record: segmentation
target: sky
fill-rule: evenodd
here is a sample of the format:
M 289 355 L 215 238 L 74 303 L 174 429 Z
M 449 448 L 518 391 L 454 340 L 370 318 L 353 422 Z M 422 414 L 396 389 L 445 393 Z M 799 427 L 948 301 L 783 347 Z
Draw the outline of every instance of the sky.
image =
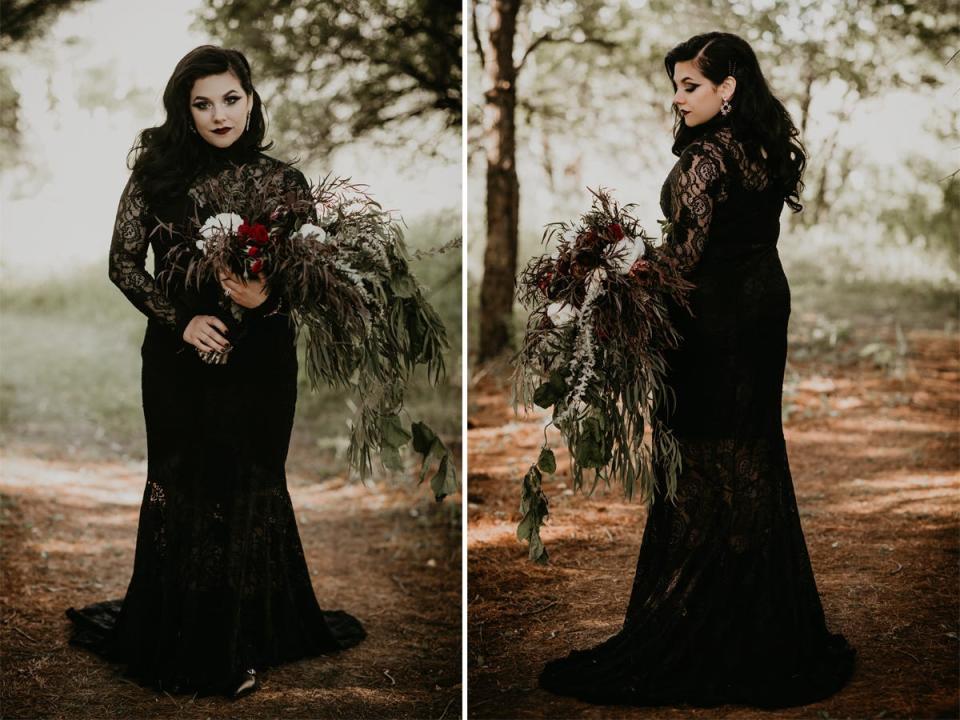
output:
M 4 59 L 12 68 L 12 79 L 21 97 L 20 124 L 23 136 L 25 164 L 0 175 L 0 279 L 32 281 L 39 278 L 69 274 L 80 265 L 105 265 L 118 200 L 127 178 L 126 156 L 139 130 L 162 121 L 162 90 L 177 61 L 191 49 L 212 40 L 191 27 L 201 0 L 166 0 L 159 2 L 120 0 L 94 0 L 60 16 L 48 35 L 32 44 L 24 54 L 11 53 Z M 461 172 L 459 162 L 419 158 L 415 168 L 407 159 L 390 160 L 390 150 L 359 143 L 334 154 L 325 165 L 311 160 L 308 152 L 300 151 L 302 169 L 314 181 L 329 172 L 368 184 L 374 197 L 387 207 L 399 210 L 411 228 L 419 218 L 451 209 L 459 217 Z M 90 91 L 112 94 L 119 103 L 109 111 L 83 100 Z M 101 82 L 91 85 L 91 72 L 100 74 Z

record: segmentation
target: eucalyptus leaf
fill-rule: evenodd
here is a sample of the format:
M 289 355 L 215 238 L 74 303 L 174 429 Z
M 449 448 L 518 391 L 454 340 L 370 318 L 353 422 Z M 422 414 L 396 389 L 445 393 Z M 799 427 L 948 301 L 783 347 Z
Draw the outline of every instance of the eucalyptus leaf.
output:
M 541 471 L 552 475 L 556 470 L 556 461 L 555 456 L 551 449 L 544 447 L 541 452 L 537 462 L 537 466 Z
M 425 456 L 429 453 L 438 436 L 424 423 L 419 421 L 412 424 L 411 428 L 412 434 L 412 445 L 414 450 L 418 453 Z
M 438 502 L 442 501 L 445 496 L 455 493 L 459 489 L 457 484 L 455 466 L 450 455 L 448 454 L 442 457 L 438 470 L 431 480 L 431 488 Z
M 382 417 L 380 425 L 382 444 L 388 446 L 395 448 L 401 447 L 411 440 L 412 435 L 404 428 L 398 415 L 389 415 Z
M 564 397 L 568 390 L 567 385 L 559 373 L 555 372 L 550 375 L 549 380 L 541 385 L 534 391 L 533 400 L 536 405 L 543 408 L 548 408 Z
M 381 460 L 385 468 L 397 472 L 404 471 L 404 466 L 398 448 L 394 446 L 386 445 L 381 448 Z
M 595 418 L 587 418 L 582 422 L 580 433 L 574 452 L 577 462 L 584 468 L 602 468 L 610 460 L 612 443 L 608 442 L 601 428 L 601 423 Z

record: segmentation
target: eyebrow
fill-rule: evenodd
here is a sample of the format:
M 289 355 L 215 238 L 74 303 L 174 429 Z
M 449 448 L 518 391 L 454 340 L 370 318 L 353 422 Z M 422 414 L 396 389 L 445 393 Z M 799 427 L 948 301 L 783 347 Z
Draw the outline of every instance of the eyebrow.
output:
M 235 89 L 232 89 L 224 93 L 222 97 L 226 98 L 228 96 L 233 93 L 239 94 L 239 91 Z M 198 100 L 210 100 L 207 97 L 198 95 L 199 96 L 195 96 L 191 102 Z
M 680 83 L 687 81 L 687 80 L 694 81 L 694 79 L 689 76 L 687 76 L 683 78 L 678 82 L 682 82 Z

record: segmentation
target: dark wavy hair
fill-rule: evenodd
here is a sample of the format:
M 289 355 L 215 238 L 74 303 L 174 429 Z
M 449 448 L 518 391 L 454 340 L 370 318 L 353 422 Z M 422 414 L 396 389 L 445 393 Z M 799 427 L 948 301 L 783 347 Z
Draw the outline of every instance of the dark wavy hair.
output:
M 692 61 L 699 71 L 715 85 L 720 85 L 727 76 L 734 76 L 737 86 L 731 101 L 732 110 L 725 118 L 740 141 L 757 151 L 761 145 L 767 151 L 767 165 L 773 180 L 783 194 L 785 202 L 794 212 L 800 212 L 803 207 L 799 201 L 804 185 L 802 178 L 806 164 L 806 154 L 797 129 L 785 107 L 772 93 L 761 70 L 754 51 L 746 41 L 733 33 L 713 32 L 694 36 L 670 50 L 665 57 L 666 72 L 676 92 L 673 75 L 676 63 Z M 679 156 L 684 148 L 704 130 L 700 126 L 687 127 L 678 108 L 674 106 L 675 120 L 673 153 Z
M 166 117 L 160 126 L 143 129 L 128 156 L 133 156 L 132 172 L 142 187 L 148 203 L 173 198 L 181 194 L 195 176 L 202 171 L 214 152 L 211 146 L 192 129 L 194 125 L 189 108 L 190 94 L 196 80 L 230 71 L 238 78 L 243 89 L 253 99 L 249 127 L 230 148 L 231 155 L 267 150 L 272 144 L 262 145 L 266 128 L 260 96 L 253 87 L 250 64 L 240 51 L 205 44 L 192 50 L 178 62 L 164 90 L 163 99 Z

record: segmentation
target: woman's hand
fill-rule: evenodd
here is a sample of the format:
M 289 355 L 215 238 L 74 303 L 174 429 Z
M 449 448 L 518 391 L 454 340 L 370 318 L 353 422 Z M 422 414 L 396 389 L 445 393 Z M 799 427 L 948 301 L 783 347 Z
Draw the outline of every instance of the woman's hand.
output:
M 202 351 L 217 351 L 222 352 L 230 347 L 229 341 L 223 336 L 228 330 L 226 324 L 216 316 L 206 315 L 198 315 L 192 318 L 183 333 L 183 340 Z
M 242 307 L 249 309 L 255 308 L 262 304 L 268 297 L 263 274 L 258 272 L 257 279 L 243 280 L 233 273 L 226 271 L 221 271 L 219 275 L 220 283 L 228 297 Z

